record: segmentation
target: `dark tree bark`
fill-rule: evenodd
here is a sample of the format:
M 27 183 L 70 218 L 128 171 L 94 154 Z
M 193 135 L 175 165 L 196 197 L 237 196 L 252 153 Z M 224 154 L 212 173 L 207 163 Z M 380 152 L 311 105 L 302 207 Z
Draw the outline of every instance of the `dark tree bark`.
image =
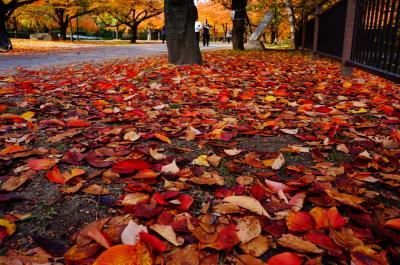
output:
M 202 60 L 198 42 L 196 41 L 194 25 L 198 15 L 197 13 L 197 9 L 194 4 L 193 0 L 164 0 L 165 12 L 166 37 L 167 41 L 168 54 L 169 62 L 176 65 L 193 64 L 201 64 Z
M 131 25 L 131 32 L 132 34 L 130 42 L 131 43 L 133 44 L 137 42 L 137 34 L 138 24 L 135 23 Z
M 7 30 L 5 16 L 2 16 L 0 13 L 0 50 L 6 50 L 4 51 L 11 50 L 12 50 L 12 46 L 8 36 L 7 34 Z
M 233 22 L 232 39 L 233 45 L 233 49 L 236 50 L 244 50 L 244 42 L 245 24 L 245 20 L 247 16 L 246 13 L 247 0 L 232 0 L 232 10 L 235 11 L 235 14 Z

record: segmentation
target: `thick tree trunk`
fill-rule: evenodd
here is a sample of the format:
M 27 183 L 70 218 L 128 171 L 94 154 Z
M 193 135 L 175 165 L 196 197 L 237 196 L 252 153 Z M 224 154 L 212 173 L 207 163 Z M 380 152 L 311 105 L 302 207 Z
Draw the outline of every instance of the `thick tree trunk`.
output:
M 65 21 L 61 22 L 60 23 L 60 40 L 64 40 L 63 41 L 67 40 L 67 36 L 68 22 L 63 22 Z
M 132 34 L 130 42 L 131 43 L 133 44 L 137 42 L 137 32 L 138 26 L 137 24 L 133 24 L 131 27 L 131 32 Z
M 233 23 L 232 37 L 233 47 L 234 50 L 244 50 L 244 38 L 245 26 L 246 12 L 247 0 L 232 0 L 232 8 L 235 13 Z
M 166 35 L 168 52 L 169 62 L 173 64 L 181 65 L 188 64 L 201 64 L 202 60 L 199 45 L 196 39 L 194 26 L 198 15 L 197 13 L 197 9 L 194 4 L 193 0 L 164 0 L 165 15 Z
M 6 25 L 5 16 L 4 16 L 0 14 L 0 50 L 6 50 L 4 51 L 12 50 L 12 45 L 7 34 L 7 30 Z

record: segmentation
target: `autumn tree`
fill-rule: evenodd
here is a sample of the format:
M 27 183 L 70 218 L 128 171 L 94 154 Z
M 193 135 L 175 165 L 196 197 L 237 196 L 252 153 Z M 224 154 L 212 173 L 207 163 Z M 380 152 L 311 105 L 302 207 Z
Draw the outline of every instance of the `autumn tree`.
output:
M 68 27 L 71 21 L 76 18 L 92 12 L 91 5 L 92 1 L 90 0 L 42 0 L 42 4 L 43 4 L 40 8 L 42 9 L 43 13 L 53 19 L 58 25 L 60 32 L 60 40 L 66 40 Z
M 141 23 L 146 20 L 156 16 L 162 13 L 163 9 L 162 2 L 159 0 L 100 0 L 95 4 L 97 13 L 100 19 L 106 26 L 111 27 L 118 27 L 122 25 L 130 28 L 132 35 L 131 39 L 131 43 L 136 43 L 137 37 L 138 28 Z
M 247 15 L 246 9 L 248 1 L 246 0 L 214 0 L 214 1 L 222 4 L 226 8 L 233 11 L 232 19 L 233 19 L 232 37 L 233 49 L 236 50 L 244 50 L 244 40 L 245 26 Z
M 7 34 L 7 31 L 6 22 L 11 16 L 14 12 L 17 9 L 22 6 L 35 2 L 37 0 L 0 0 L 0 49 L 6 50 L 11 49 L 12 49 L 12 46 Z
M 177 65 L 190 64 L 201 64 L 202 60 L 199 46 L 195 36 L 195 22 L 198 17 L 197 9 L 192 0 L 165 0 L 164 3 L 165 17 L 166 29 L 167 43 L 169 62 Z

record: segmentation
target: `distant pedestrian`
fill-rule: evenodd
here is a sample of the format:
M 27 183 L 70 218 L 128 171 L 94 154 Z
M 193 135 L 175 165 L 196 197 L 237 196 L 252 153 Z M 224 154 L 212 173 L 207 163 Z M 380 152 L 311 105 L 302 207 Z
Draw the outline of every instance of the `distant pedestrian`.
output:
M 208 24 L 207 20 L 205 20 L 203 26 L 203 46 L 209 46 L 210 36 L 210 30 L 211 26 Z
M 163 44 L 166 40 L 166 29 L 165 25 L 164 25 L 161 31 L 161 36 L 162 42 Z
M 202 25 L 200 21 L 196 20 L 195 25 L 195 30 L 196 40 L 198 44 L 200 40 L 200 30 L 202 29 Z
M 232 33 L 230 29 L 229 28 L 226 34 L 226 38 L 228 43 L 230 43 L 232 37 Z

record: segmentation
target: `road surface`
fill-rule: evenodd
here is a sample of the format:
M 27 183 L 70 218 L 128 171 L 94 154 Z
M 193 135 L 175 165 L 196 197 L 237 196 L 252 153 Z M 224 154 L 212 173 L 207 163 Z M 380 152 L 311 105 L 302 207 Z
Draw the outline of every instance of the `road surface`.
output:
M 61 67 L 74 64 L 89 63 L 98 63 L 104 61 L 123 59 L 167 53 L 167 49 L 165 44 L 157 43 L 153 43 L 149 44 L 143 44 L 131 45 L 127 44 L 107 46 L 108 45 L 90 45 L 90 44 L 70 46 L 65 46 L 66 51 L 18 54 L 0 54 L 0 74 L 5 74 L 14 72 L 18 68 L 22 68 L 36 70 L 44 68 Z M 213 43 L 208 47 L 201 47 L 201 50 L 226 49 L 230 48 L 230 45 L 218 43 L 218 44 Z

